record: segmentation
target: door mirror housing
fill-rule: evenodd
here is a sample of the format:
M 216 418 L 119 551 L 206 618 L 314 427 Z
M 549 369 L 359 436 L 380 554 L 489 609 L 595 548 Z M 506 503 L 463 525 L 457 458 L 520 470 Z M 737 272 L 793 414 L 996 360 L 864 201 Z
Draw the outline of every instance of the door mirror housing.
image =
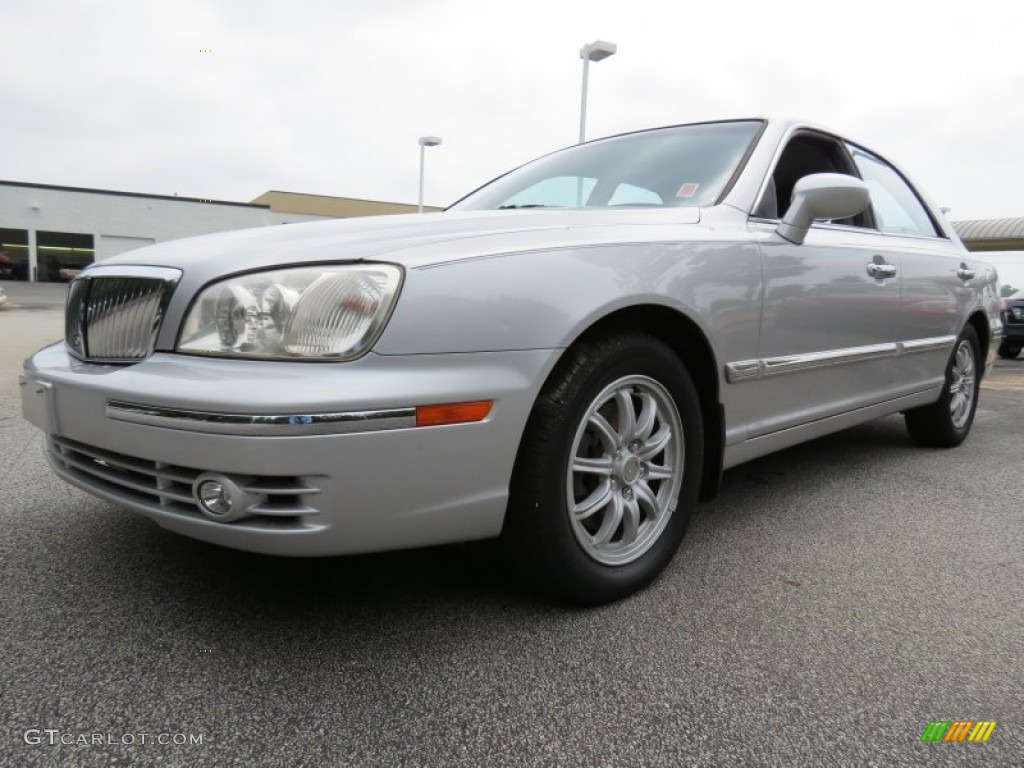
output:
M 813 221 L 817 219 L 842 219 L 858 215 L 867 209 L 870 204 L 869 188 L 862 180 L 848 175 L 832 173 L 821 173 L 806 176 L 798 180 L 794 187 L 792 201 L 776 231 L 783 238 L 796 244 L 802 244 Z

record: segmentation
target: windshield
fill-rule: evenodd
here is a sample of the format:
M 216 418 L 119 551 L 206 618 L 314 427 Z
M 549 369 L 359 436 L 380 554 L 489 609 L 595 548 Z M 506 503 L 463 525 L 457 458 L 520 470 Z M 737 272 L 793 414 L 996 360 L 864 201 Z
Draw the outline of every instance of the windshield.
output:
M 576 146 L 548 155 L 508 173 L 457 202 L 449 210 L 477 210 L 511 208 L 655 206 L 662 207 L 701 206 L 714 205 L 729 183 L 762 125 L 762 121 L 735 121 L 681 126 L 623 135 Z

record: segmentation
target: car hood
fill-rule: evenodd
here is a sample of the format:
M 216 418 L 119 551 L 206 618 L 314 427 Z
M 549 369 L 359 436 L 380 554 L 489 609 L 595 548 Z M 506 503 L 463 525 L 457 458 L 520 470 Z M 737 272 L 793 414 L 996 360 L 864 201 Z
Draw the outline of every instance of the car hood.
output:
M 652 210 L 625 209 L 608 211 L 522 210 L 455 212 L 380 216 L 284 225 L 236 231 L 166 242 L 104 259 L 96 266 L 133 265 L 166 266 L 181 268 L 190 282 L 203 282 L 224 274 L 281 265 L 368 260 L 384 260 L 415 268 L 492 253 L 603 243 L 626 242 L 639 238 L 636 226 L 694 224 L 700 220 L 700 210 L 694 207 Z

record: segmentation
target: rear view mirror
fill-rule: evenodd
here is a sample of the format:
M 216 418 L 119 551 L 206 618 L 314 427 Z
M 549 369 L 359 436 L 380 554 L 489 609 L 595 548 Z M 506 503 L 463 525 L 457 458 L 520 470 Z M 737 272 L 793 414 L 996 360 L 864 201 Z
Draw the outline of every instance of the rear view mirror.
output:
M 813 221 L 817 219 L 843 219 L 862 213 L 870 204 L 869 192 L 866 184 L 856 177 L 833 173 L 821 173 L 802 177 L 795 185 L 791 203 L 776 231 L 782 237 L 796 244 L 802 244 Z

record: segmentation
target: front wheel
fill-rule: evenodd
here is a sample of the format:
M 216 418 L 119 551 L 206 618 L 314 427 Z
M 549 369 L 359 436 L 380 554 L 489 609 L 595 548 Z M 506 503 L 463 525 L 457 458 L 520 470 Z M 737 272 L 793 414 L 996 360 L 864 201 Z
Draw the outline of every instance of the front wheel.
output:
M 969 325 L 964 328 L 956 342 L 946 370 L 946 381 L 938 401 L 931 405 L 913 409 L 905 413 L 905 422 L 911 438 L 919 444 L 931 447 L 954 447 L 962 443 L 971 429 L 977 405 L 980 385 L 980 346 L 977 334 L 973 327 Z
M 666 345 L 647 334 L 617 333 L 604 339 L 581 342 L 566 352 L 534 406 L 517 458 L 504 537 L 514 564 L 543 590 L 577 604 L 599 604 L 624 597 L 651 582 L 673 558 L 696 502 L 703 458 L 703 429 L 698 394 L 684 365 Z

